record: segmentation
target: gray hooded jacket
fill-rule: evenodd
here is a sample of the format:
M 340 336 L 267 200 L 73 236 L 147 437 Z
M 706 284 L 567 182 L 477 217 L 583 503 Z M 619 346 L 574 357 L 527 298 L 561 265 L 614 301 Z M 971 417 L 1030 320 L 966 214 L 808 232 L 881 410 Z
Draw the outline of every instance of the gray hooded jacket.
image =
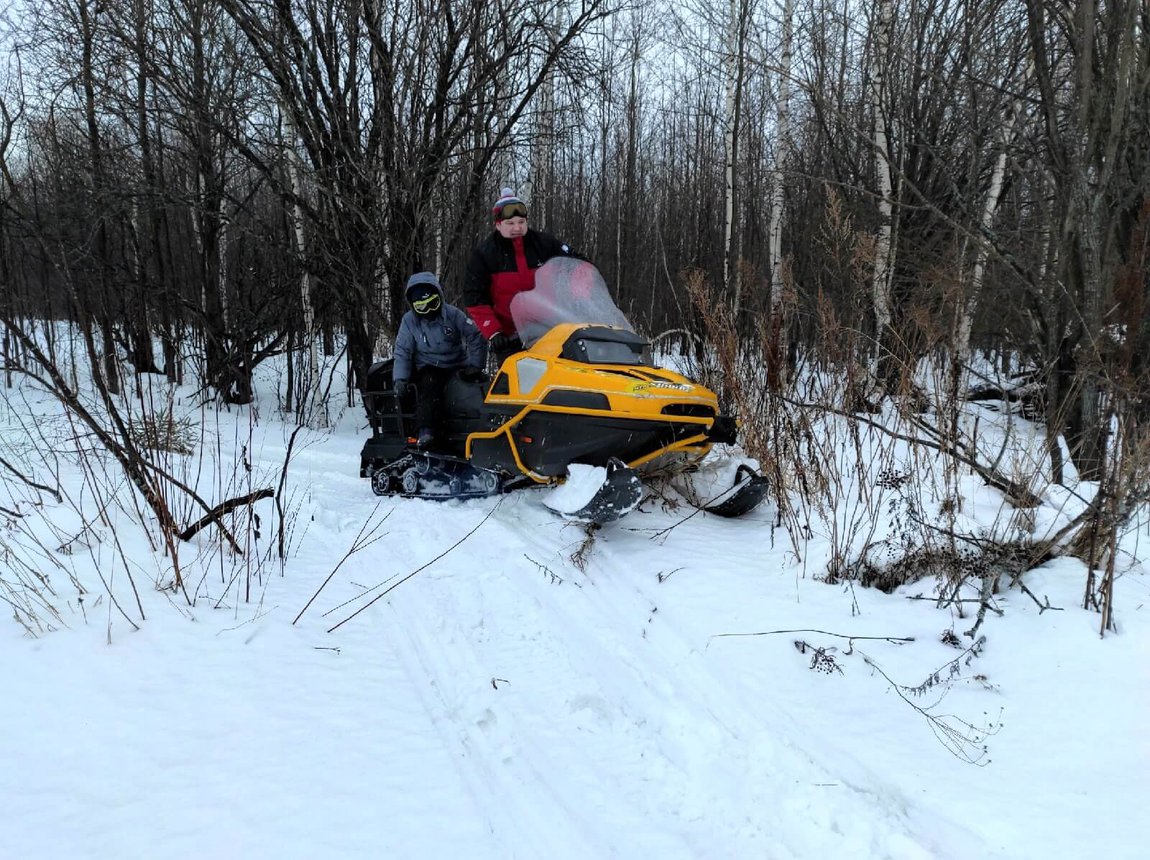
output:
M 429 316 L 416 315 L 413 310 L 407 311 L 402 319 L 396 338 L 394 352 L 393 380 L 410 379 L 414 370 L 426 366 L 452 368 L 464 366 L 483 369 L 486 359 L 487 345 L 471 318 L 457 307 L 443 302 L 439 313 Z M 442 302 L 442 288 L 431 273 L 421 273 L 409 280 L 408 291 L 420 284 L 426 284 L 439 292 Z

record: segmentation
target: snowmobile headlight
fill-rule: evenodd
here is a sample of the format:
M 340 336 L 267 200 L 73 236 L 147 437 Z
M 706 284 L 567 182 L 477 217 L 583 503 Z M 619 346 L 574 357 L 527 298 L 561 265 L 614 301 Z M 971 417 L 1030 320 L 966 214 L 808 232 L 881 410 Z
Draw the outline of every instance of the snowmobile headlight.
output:
M 548 368 L 547 362 L 534 358 L 525 356 L 516 360 L 516 370 L 519 392 L 523 395 L 528 395 L 538 384 L 543 377 Z

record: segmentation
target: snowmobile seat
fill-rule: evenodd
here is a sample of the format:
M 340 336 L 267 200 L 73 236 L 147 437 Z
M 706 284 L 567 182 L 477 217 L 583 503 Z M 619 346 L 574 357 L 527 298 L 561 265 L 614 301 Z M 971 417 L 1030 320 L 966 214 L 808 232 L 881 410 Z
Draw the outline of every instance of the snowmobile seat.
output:
M 449 379 L 445 392 L 445 397 L 449 415 L 451 420 L 470 420 L 477 421 L 481 419 L 487 385 L 486 380 L 473 382 L 462 379 L 459 374 L 455 374 Z

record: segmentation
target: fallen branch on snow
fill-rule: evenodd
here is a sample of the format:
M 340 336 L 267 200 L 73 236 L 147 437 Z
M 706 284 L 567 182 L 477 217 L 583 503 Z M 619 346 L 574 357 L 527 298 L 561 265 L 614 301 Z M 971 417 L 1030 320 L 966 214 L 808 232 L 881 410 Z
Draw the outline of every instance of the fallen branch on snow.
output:
M 271 488 L 263 488 L 247 495 L 233 498 L 225 501 L 210 510 L 199 520 L 179 533 L 178 537 L 183 541 L 188 541 L 199 531 L 207 525 L 218 520 L 231 511 L 244 505 L 253 504 L 259 500 L 272 497 L 274 493 Z

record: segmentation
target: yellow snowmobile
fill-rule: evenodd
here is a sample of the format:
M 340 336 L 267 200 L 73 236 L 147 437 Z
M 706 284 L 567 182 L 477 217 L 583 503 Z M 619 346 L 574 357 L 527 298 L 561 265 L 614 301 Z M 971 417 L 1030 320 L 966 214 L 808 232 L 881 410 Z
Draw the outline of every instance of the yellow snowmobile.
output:
M 604 468 L 606 475 L 597 490 L 576 509 L 560 511 L 574 520 L 602 523 L 621 517 L 638 506 L 644 491 L 636 469 L 669 458 L 702 459 L 715 443 L 734 443 L 736 434 L 735 419 L 720 414 L 716 394 L 682 375 L 653 365 L 648 343 L 635 333 L 611 299 L 601 276 L 589 262 L 557 257 L 536 271 L 536 289 L 515 296 L 510 309 L 525 349 L 507 358 L 491 380 L 476 383 L 453 377 L 445 390 L 446 430 L 431 451 L 413 446 L 413 397 L 397 398 L 391 384 L 391 361 L 377 362 L 371 369 L 364 398 L 373 433 L 361 454 L 361 475 L 371 478 L 374 493 L 438 499 L 481 497 L 528 485 L 562 483 L 575 465 Z M 745 465 L 738 470 L 733 488 L 707 510 L 726 516 L 738 516 L 754 508 L 766 495 L 766 480 Z

